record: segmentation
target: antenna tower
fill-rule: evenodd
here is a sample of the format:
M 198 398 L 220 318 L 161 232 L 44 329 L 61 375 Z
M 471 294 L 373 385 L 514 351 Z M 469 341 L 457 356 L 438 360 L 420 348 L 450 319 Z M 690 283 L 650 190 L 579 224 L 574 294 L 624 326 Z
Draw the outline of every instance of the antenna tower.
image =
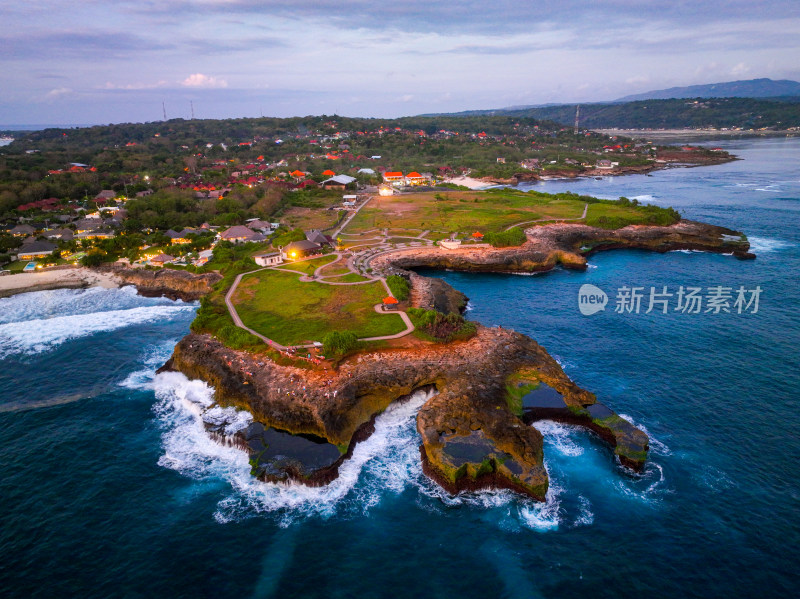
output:
M 194 101 L 190 100 L 191 114 L 191 118 L 193 121 L 195 117 L 194 116 L 193 102 Z
M 167 120 L 167 116 L 165 107 L 165 103 L 163 100 L 162 102 L 163 120 L 165 121 Z
M 579 127 L 580 109 L 580 105 L 576 105 L 576 110 L 574 128 L 574 134 L 577 136 L 579 132 Z

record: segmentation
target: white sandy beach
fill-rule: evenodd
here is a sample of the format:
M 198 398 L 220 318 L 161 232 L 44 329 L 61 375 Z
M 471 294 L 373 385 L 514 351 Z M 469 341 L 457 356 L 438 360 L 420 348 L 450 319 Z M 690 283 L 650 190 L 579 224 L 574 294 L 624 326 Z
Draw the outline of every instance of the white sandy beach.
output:
M 0 297 L 7 297 L 19 293 L 64 288 L 81 288 L 98 286 L 106 288 L 112 288 L 120 286 L 118 280 L 111 274 L 98 272 L 85 268 L 77 267 L 53 270 L 43 270 L 32 273 L 24 273 L 0 277 Z
M 460 176 L 444 180 L 446 183 L 450 183 L 466 187 L 473 190 L 478 190 L 493 186 L 496 184 L 465 176 Z

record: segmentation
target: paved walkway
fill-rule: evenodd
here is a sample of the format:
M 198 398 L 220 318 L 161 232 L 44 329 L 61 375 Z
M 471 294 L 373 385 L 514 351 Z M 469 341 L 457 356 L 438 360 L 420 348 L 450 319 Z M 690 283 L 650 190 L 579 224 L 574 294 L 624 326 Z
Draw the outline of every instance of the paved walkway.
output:
M 539 222 L 559 222 L 576 221 L 585 219 L 587 214 L 589 203 L 585 204 L 583 212 L 581 216 L 576 218 L 566 218 L 562 219 L 544 218 L 527 221 L 525 221 L 511 225 L 504 230 L 507 231 L 515 227 L 519 227 L 528 224 Z
M 331 285 L 357 285 L 370 284 L 380 280 L 388 296 L 393 296 L 385 279 L 381 277 L 367 278 L 369 280 L 353 282 L 340 282 L 326 281 L 324 277 L 315 278 L 322 269 L 343 259 L 343 254 L 336 252 L 336 259 L 317 268 L 311 277 L 305 272 L 276 267 L 265 267 L 237 275 L 225 297 L 225 303 L 235 325 L 260 339 L 271 347 L 280 351 L 285 351 L 294 349 L 319 347 L 315 344 L 309 344 L 285 346 L 269 338 L 246 326 L 241 319 L 232 301 L 233 295 L 244 276 L 265 270 L 275 270 L 281 272 L 290 272 L 300 275 L 300 281 Z M 383 304 L 376 304 L 373 309 L 378 313 L 387 315 L 396 314 L 400 316 L 407 328 L 397 334 L 364 338 L 359 338 L 360 341 L 369 341 L 388 340 L 400 338 L 413 332 L 415 328 L 406 312 L 398 310 L 387 311 L 383 310 Z M 359 274 L 352 269 L 351 258 L 346 262 L 352 274 Z

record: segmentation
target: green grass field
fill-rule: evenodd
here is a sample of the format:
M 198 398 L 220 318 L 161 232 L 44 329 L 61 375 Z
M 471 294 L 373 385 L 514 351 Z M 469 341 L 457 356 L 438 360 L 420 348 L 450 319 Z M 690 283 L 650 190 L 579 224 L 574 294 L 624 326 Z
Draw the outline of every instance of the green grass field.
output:
M 452 192 L 444 194 L 418 193 L 375 198 L 357 214 L 344 233 L 352 234 L 375 228 L 389 228 L 394 235 L 402 233 L 415 235 L 426 229 L 453 232 L 470 232 L 478 230 L 482 232 L 500 231 L 513 224 L 543 218 L 552 219 L 577 218 L 581 216 L 585 202 L 578 199 L 564 199 L 544 194 L 504 189 L 500 191 L 484 192 Z
M 322 340 L 326 332 L 350 330 L 360 338 L 395 334 L 405 330 L 405 325 L 398 314 L 379 314 L 374 311 L 374 305 L 380 303 L 386 294 L 385 288 L 378 282 L 363 285 L 335 286 L 312 282 L 300 282 L 296 274 L 279 272 L 275 270 L 265 270 L 243 277 L 232 299 L 243 322 L 252 329 L 284 345 L 295 345 Z
M 330 263 L 337 258 L 333 255 L 329 255 L 314 259 L 295 262 L 287 262 L 277 267 L 277 268 L 302 272 L 309 275 L 313 274 L 317 268 Z

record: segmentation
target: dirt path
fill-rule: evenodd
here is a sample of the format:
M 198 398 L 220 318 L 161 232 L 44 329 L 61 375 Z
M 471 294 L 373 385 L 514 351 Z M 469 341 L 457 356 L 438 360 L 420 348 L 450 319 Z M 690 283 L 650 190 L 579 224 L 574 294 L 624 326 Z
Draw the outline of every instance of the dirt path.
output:
M 504 230 L 507 231 L 515 227 L 519 227 L 528 224 L 539 222 L 562 222 L 577 221 L 585 219 L 587 214 L 589 203 L 585 204 L 583 212 L 581 216 L 576 218 L 555 219 L 549 218 L 545 218 L 527 221 L 525 221 L 511 225 Z

